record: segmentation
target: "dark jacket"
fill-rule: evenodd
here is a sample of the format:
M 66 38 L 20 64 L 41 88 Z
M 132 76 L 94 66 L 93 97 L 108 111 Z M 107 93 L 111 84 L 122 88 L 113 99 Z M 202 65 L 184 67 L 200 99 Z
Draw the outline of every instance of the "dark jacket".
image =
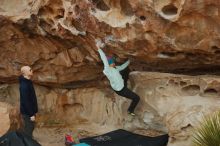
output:
M 30 116 L 30 117 L 34 115 L 38 112 L 38 109 L 37 100 L 34 88 L 32 82 L 32 81 L 27 79 L 22 76 L 20 76 L 19 78 L 20 88 L 19 86 L 20 94 L 20 110 L 21 114 Z

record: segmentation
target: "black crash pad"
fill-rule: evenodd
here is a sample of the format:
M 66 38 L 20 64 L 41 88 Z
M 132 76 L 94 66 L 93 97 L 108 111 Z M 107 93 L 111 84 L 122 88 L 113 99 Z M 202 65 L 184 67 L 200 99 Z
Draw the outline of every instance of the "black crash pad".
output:
M 121 129 L 114 131 L 98 136 L 81 139 L 80 142 L 84 142 L 91 145 L 92 146 L 165 146 L 167 145 L 169 136 L 167 135 L 168 134 L 155 137 L 143 136 L 144 135 L 135 134 L 131 132 L 124 130 Z
M 1 137 L 0 138 L 0 146 L 41 146 L 38 142 L 34 140 L 30 137 L 20 132 L 11 132 L 7 133 Z

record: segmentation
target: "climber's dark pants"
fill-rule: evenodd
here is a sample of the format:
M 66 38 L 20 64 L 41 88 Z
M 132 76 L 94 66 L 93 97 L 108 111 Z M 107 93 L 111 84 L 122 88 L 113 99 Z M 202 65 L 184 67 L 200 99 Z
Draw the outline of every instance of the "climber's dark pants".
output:
M 132 100 L 132 101 L 128 109 L 128 112 L 132 112 L 133 113 L 135 108 L 137 105 L 140 99 L 140 98 L 137 94 L 133 92 L 129 89 L 126 87 L 125 87 L 120 91 L 114 91 L 119 95 Z
M 124 81 L 124 88 L 120 91 L 115 91 L 117 94 L 124 97 L 132 100 L 132 101 L 128 109 L 128 112 L 132 112 L 133 113 L 140 99 L 140 98 L 137 94 L 133 92 L 129 89 L 127 87 L 127 82 L 129 78 L 129 74 L 130 70 L 128 67 L 126 68 L 122 71 L 119 73 L 121 74 Z
M 130 71 L 129 67 L 125 68 L 124 70 L 120 71 L 120 75 L 121 74 L 124 81 L 124 86 L 127 87 L 127 82 L 129 78 L 129 75 Z

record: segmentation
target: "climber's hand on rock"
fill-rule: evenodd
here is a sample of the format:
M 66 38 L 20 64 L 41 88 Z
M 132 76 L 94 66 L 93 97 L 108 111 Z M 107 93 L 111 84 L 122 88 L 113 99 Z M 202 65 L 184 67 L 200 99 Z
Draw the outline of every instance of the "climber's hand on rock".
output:
M 102 48 L 105 46 L 104 42 L 103 44 L 101 40 L 102 39 L 97 39 L 95 40 L 97 49 Z

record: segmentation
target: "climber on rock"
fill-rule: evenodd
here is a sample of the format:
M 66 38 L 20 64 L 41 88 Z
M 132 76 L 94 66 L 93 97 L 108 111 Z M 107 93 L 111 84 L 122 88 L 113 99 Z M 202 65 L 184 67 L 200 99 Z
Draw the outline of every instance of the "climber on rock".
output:
M 140 98 L 137 94 L 133 92 L 129 89 L 127 87 L 127 79 L 124 80 L 120 72 L 121 71 L 125 70 L 128 66 L 130 62 L 129 60 L 120 66 L 116 66 L 114 56 L 109 56 L 107 57 L 101 48 L 103 48 L 105 44 L 100 41 L 102 40 L 96 40 L 96 44 L 98 52 L 104 65 L 104 69 L 103 72 L 110 82 L 110 84 L 113 90 L 119 95 L 129 99 L 132 100 L 132 101 L 128 109 L 128 114 L 135 116 L 134 110 L 138 103 L 140 99 Z

